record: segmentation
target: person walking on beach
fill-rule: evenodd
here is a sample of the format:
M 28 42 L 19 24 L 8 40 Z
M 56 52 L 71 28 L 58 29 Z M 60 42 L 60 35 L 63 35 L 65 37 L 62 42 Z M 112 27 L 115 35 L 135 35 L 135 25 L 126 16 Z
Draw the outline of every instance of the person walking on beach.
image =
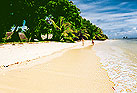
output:
M 84 39 L 82 37 L 82 46 L 84 46 Z
M 92 38 L 92 45 L 94 45 L 94 42 Z

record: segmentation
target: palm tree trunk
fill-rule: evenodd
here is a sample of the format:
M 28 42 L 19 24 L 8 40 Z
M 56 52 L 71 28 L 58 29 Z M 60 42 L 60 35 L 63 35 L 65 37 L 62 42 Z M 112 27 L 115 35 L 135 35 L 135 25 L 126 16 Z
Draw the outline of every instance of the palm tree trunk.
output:
M 47 33 L 47 41 L 48 39 L 48 31 Z

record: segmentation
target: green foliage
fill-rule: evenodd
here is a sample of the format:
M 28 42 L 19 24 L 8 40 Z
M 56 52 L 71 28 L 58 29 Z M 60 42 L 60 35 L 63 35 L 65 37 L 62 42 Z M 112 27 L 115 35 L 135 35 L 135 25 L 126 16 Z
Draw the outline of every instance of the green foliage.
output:
M 88 34 L 89 38 L 87 39 L 94 39 L 101 40 L 105 40 L 109 38 L 105 35 L 103 33 L 102 29 L 101 29 L 95 25 L 92 24 L 89 20 L 83 19 L 82 21 L 83 27 L 86 27 L 84 28 L 88 31 L 87 32 L 89 35 Z
M 57 23 L 53 22 L 55 21 L 51 19 L 49 20 L 51 21 L 53 26 L 54 26 L 53 37 L 54 40 L 66 42 L 67 41 L 74 42 L 73 38 L 76 36 L 73 34 L 73 30 L 71 28 L 71 24 L 68 22 L 63 21 L 66 20 L 62 17 L 61 16 L 59 21 L 60 25 L 58 27 Z
M 39 40 L 42 40 L 41 35 L 50 34 L 54 35 L 53 36 L 53 40 L 68 42 L 68 41 L 73 42 L 76 40 L 81 39 L 83 36 L 85 40 L 86 39 L 103 39 L 103 40 L 108 38 L 107 36 L 103 34 L 102 30 L 94 25 L 88 20 L 84 19 L 80 16 L 80 9 L 77 8 L 76 5 L 74 5 L 72 1 L 64 0 L 10 0 L 8 1 L 1 1 L 0 4 L 1 15 L 0 16 L 0 42 L 1 42 L 5 41 L 3 39 L 5 36 L 6 32 L 8 32 L 11 28 L 11 26 L 16 25 L 16 27 L 21 26 L 22 26 L 22 21 L 25 20 L 26 22 L 26 24 L 29 29 L 24 32 L 24 33 L 29 41 L 34 41 L 35 38 Z M 22 32 L 20 31 L 14 31 L 14 32 L 10 37 L 9 41 L 22 41 L 19 37 L 18 32 Z M 50 24 L 49 22 L 50 20 Z

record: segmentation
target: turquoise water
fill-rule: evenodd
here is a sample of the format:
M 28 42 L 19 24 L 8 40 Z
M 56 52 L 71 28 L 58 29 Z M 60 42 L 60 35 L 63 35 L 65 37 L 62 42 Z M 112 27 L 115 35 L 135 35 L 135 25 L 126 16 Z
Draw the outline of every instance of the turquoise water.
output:
M 97 44 L 94 48 L 96 51 L 97 57 L 98 55 L 101 59 L 101 62 L 103 66 L 108 72 L 109 77 L 110 77 L 112 82 L 114 82 L 115 86 L 115 92 L 117 93 L 121 92 L 122 93 L 127 93 L 131 92 L 133 93 L 137 92 L 137 40 L 135 39 L 133 40 L 109 40 L 103 43 L 99 44 Z

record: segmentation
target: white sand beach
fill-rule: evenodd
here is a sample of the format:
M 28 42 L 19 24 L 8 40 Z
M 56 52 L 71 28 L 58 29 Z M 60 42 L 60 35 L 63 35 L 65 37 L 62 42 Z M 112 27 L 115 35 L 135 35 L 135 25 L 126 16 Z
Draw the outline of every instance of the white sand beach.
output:
M 18 65 L 16 69 L 10 70 L 6 72 L 0 73 L 0 92 L 3 93 L 53 93 L 113 93 L 114 91 L 112 87 L 115 85 L 110 81 L 106 71 L 101 68 L 101 65 L 99 61 L 100 59 L 96 56 L 95 51 L 93 51 L 90 41 L 86 41 L 84 48 L 83 45 L 81 48 L 81 43 L 79 42 L 73 45 L 73 44 L 68 45 L 68 47 L 73 47 L 73 49 L 71 48 L 62 55 L 57 57 L 53 57 L 55 58 L 47 61 L 45 60 L 57 54 L 55 53 L 48 57 L 43 57 L 36 59 L 35 58 L 35 62 L 43 62 L 42 64 L 38 64 L 31 67 L 27 67 L 27 64 L 18 64 Z M 62 43 L 61 43 L 57 43 L 53 45 L 61 45 Z M 21 65 L 25 67 L 23 68 L 17 68 Z M 34 62 L 33 60 L 29 62 L 31 63 L 30 64 Z M 50 44 L 54 44 L 52 43 L 47 43 Z M 76 49 L 76 45 L 78 49 Z M 90 44 L 90 46 L 87 45 Z M 63 48 L 69 48 L 65 47 Z M 63 43 L 65 45 L 67 45 Z
M 81 43 L 82 42 L 72 43 L 58 43 L 52 42 L 48 43 L 30 44 L 17 45 L 13 46 L 11 45 L 7 45 L 1 46 L 1 50 L 2 48 L 4 54 L 4 49 L 9 49 L 8 53 L 9 53 L 8 57 L 6 58 L 8 59 L 12 58 L 12 63 L 16 58 L 21 57 L 19 58 L 29 55 L 30 58 L 33 58 L 36 60 L 31 60 L 30 59 L 29 64 L 23 63 L 15 64 L 16 69 L 12 69 L 11 70 L 12 66 L 7 68 L 1 68 L 0 79 L 0 93 L 112 93 L 114 92 L 113 88 L 114 84 L 110 81 L 106 71 L 105 70 L 101 68 L 100 59 L 96 56 L 95 51 L 91 48 L 94 46 L 91 46 L 91 41 L 85 41 L 85 45 L 83 47 Z M 66 52 L 60 55 L 61 51 L 58 50 L 61 50 L 63 51 L 68 50 Z M 97 41 L 96 40 L 95 45 L 102 42 L 103 41 Z M 42 55 L 44 57 L 37 58 L 34 58 Z M 14 55 L 18 56 L 13 59 L 12 57 Z M 40 63 L 42 64 L 38 64 L 32 65 L 34 63 Z M 11 53 L 12 53 L 13 49 L 14 50 L 14 54 L 9 54 Z M 35 56 L 35 55 L 39 53 L 39 56 Z M 23 54 L 16 54 L 21 52 Z M 3 71 L 7 69 L 11 69 L 6 71 Z M 29 50 L 29 53 L 25 55 L 26 54 Z M 3 56 L 4 57 L 5 56 L 1 54 L 1 56 Z M 46 55 L 50 55 L 51 56 L 46 56 Z M 6 59 L 4 59 L 7 63 Z M 24 61 L 22 60 L 20 59 L 20 61 Z M 42 53 L 44 54 L 40 55 Z M 52 52 L 57 52 L 55 53 Z
M 91 45 L 91 41 L 85 41 L 85 45 L 83 47 L 81 43 L 82 42 L 72 43 L 68 43 L 52 42 L 44 43 L 38 42 L 40 43 L 36 43 L 28 44 L 30 43 L 17 44 L 13 45 L 11 44 L 7 44 L 0 46 L 0 65 L 6 65 L 4 66 L 8 65 L 13 64 L 17 62 L 23 62 L 25 61 L 34 59 L 39 58 L 43 56 L 46 56 L 61 50 L 69 48 L 78 48 L 85 47 L 89 45 Z M 96 43 L 98 42 L 102 42 L 100 41 L 96 41 Z

